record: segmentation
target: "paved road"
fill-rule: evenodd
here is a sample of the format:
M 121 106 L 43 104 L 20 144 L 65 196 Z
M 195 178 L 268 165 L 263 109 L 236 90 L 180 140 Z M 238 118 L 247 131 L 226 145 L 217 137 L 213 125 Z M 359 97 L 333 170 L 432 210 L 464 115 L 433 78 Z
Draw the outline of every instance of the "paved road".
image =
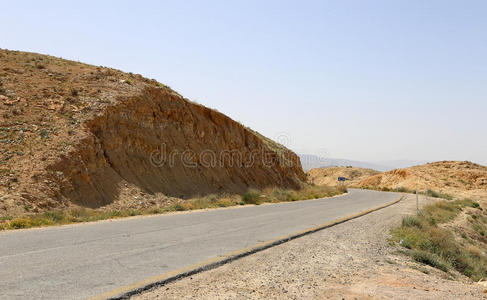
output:
M 350 189 L 350 193 L 341 197 L 268 205 L 254 206 L 127 219 L 108 222 L 91 223 L 18 231 L 0 232 L 0 299 L 83 299 L 172 270 L 194 264 L 200 261 L 237 250 L 264 241 L 273 239 L 390 202 L 396 199 L 399 194 Z

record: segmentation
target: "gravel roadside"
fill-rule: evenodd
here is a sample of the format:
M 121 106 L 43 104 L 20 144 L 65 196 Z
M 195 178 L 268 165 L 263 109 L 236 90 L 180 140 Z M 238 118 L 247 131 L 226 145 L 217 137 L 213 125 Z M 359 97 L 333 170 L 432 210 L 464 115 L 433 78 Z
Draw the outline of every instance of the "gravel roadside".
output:
M 260 299 L 390 299 L 487 299 L 486 287 L 472 282 L 457 273 L 445 273 L 436 269 L 416 263 L 398 252 L 398 248 L 388 243 L 389 229 L 400 223 L 402 216 L 415 211 L 415 196 L 407 194 L 403 201 L 399 203 L 367 215 L 249 256 L 212 270 L 191 276 L 132 297 L 131 299 Z M 421 203 L 427 203 L 426 199 L 422 198 Z

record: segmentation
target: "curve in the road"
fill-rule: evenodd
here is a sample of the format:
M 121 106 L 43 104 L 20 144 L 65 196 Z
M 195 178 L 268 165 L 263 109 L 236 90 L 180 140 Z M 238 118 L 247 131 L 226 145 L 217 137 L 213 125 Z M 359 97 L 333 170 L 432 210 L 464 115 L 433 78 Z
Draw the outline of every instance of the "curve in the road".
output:
M 136 289 L 162 280 L 158 274 L 178 269 L 180 274 L 181 268 L 203 262 L 200 267 L 208 267 L 209 260 L 216 264 L 249 251 L 221 257 L 227 253 L 261 243 L 260 247 L 267 246 L 262 241 L 277 242 L 290 233 L 297 232 L 352 215 L 385 205 L 396 199 L 399 194 L 351 189 L 347 195 L 337 197 L 296 202 L 205 211 L 130 219 L 110 222 L 103 222 L 0 233 L 0 291 L 5 299 L 83 299 L 125 287 L 119 293 L 126 293 L 133 282 L 139 282 Z M 154 277 L 148 281 L 143 279 Z

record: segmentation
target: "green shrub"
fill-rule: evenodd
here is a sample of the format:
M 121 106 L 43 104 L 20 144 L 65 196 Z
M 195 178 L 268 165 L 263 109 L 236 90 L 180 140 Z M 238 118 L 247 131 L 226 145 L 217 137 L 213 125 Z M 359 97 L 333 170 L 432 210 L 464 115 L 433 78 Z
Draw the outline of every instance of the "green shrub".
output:
M 453 198 L 454 197 L 448 194 L 441 193 L 431 190 L 428 189 L 426 192 L 426 195 L 432 197 L 437 198 L 441 198 L 449 200 L 452 200 Z
M 63 212 L 59 211 L 51 211 L 49 212 L 45 212 L 43 215 L 44 218 L 55 223 L 60 223 L 63 221 L 65 221 L 66 217 Z
M 112 210 L 107 213 L 108 218 L 112 218 L 121 217 L 123 216 L 123 213 L 119 210 Z
M 173 209 L 176 211 L 185 211 L 186 209 L 185 207 L 180 204 L 177 204 L 173 206 Z
M 419 217 L 413 216 L 407 216 L 403 218 L 402 222 L 402 226 L 409 227 L 417 227 L 421 228 L 421 221 L 417 218 Z
M 256 190 L 252 189 L 249 189 L 246 193 L 242 195 L 242 201 L 247 204 L 257 204 L 257 205 L 261 203 L 260 193 Z
M 425 216 L 430 222 L 432 224 L 439 224 L 447 222 L 452 220 L 462 211 L 464 207 L 472 205 L 472 201 L 468 199 L 463 200 L 447 201 L 443 201 L 430 205 L 424 207 L 422 212 Z
M 486 236 L 486 232 L 484 226 L 483 226 L 478 223 L 473 223 L 472 226 L 473 229 L 482 236 Z
M 137 210 L 132 209 L 128 211 L 128 215 L 131 216 L 136 216 L 141 214 L 141 212 Z
M 69 211 L 69 215 L 75 218 L 87 218 L 91 216 L 91 215 L 90 211 L 86 208 L 82 207 L 77 207 L 79 208 L 74 208 Z
M 434 267 L 446 272 L 450 266 L 474 280 L 478 280 L 482 278 L 487 278 L 487 259 L 482 255 L 477 255 L 466 249 L 462 242 L 456 240 L 454 234 L 447 229 L 438 227 L 438 224 L 453 220 L 462 210 L 464 207 L 471 206 L 473 201 L 466 199 L 465 200 L 445 201 L 426 206 L 415 216 L 407 216 L 403 218 L 401 226 L 393 229 L 391 233 L 394 241 L 399 243 L 403 247 L 413 250 L 409 254 L 417 261 Z M 481 235 L 487 234 L 479 218 L 475 219 L 471 218 L 471 227 Z M 460 235 L 465 239 L 470 240 L 464 232 Z
M 8 227 L 14 229 L 28 228 L 32 226 L 31 220 L 27 218 L 18 218 L 13 220 L 8 223 Z
M 425 264 L 426 264 L 441 270 L 445 272 L 448 272 L 448 266 L 436 255 L 425 251 L 421 251 L 415 250 L 411 254 L 415 261 Z

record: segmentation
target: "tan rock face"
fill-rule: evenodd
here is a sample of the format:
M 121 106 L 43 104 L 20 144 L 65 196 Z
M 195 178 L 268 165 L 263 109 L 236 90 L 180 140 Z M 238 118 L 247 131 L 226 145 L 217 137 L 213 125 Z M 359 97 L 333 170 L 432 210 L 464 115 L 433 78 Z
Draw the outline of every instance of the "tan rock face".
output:
M 243 192 L 250 187 L 260 188 L 271 186 L 298 188 L 306 178 L 296 155 L 287 149 L 270 141 L 218 112 L 187 100 L 166 86 L 140 76 L 102 67 L 91 66 L 37 54 L 0 50 L 2 95 L 0 122 L 1 135 L 0 168 L 0 215 L 14 214 L 67 207 L 74 204 L 95 208 L 117 202 L 124 193 L 147 195 L 161 194 L 183 198 L 219 192 Z M 25 101 L 12 101 L 19 98 Z M 138 201 L 145 201 L 143 196 Z
M 178 96 L 158 88 L 147 88 L 139 95 L 122 100 L 119 105 L 108 108 L 103 115 L 86 123 L 91 135 L 83 141 L 78 149 L 52 166 L 52 170 L 63 172 L 65 180 L 61 195 L 73 200 L 77 203 L 92 207 L 102 206 L 117 200 L 119 183 L 126 182 L 139 187 L 143 191 L 150 194 L 159 193 L 182 198 L 220 192 L 244 192 L 250 187 L 262 188 L 269 186 L 277 186 L 297 188 L 304 176 L 301 170 L 297 156 L 289 150 L 280 157 L 249 130 L 222 114 L 200 105 L 194 104 Z M 265 155 L 272 157 L 267 161 Z
M 461 197 L 482 198 L 487 199 L 487 167 L 466 161 L 441 161 L 423 165 L 381 173 L 361 180 L 355 185 L 362 187 L 389 188 L 389 189 L 400 188 L 415 189 L 417 184 L 420 191 L 424 191 L 428 189 Z
M 371 169 L 360 168 L 356 167 L 330 167 L 328 168 L 315 168 L 310 170 L 306 173 L 308 182 L 313 184 L 320 185 L 335 186 L 339 184 L 338 177 L 344 177 L 348 180 L 345 183 L 348 185 L 353 185 L 361 180 L 380 173 L 379 172 Z

